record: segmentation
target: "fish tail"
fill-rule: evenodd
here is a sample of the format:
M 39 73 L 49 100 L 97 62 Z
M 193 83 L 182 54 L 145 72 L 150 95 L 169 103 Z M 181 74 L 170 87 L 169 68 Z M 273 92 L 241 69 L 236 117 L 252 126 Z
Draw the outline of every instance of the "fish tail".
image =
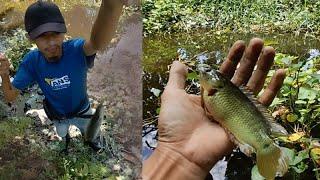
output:
M 289 159 L 286 155 L 283 149 L 275 144 L 270 144 L 268 147 L 261 149 L 257 151 L 257 164 L 259 172 L 259 173 L 267 179 L 274 179 L 276 175 L 277 176 L 282 176 L 287 172 L 288 168 Z

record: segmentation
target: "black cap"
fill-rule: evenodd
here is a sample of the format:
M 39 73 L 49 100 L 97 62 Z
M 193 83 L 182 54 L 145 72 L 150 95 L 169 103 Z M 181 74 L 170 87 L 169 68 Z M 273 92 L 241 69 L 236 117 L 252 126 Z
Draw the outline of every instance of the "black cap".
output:
M 64 19 L 57 5 L 53 4 L 55 3 L 41 1 L 37 1 L 29 6 L 26 11 L 25 16 L 25 28 L 29 35 L 31 39 L 35 39 L 40 35 L 46 32 L 50 32 L 51 31 L 55 32 L 66 33 L 67 31 Z

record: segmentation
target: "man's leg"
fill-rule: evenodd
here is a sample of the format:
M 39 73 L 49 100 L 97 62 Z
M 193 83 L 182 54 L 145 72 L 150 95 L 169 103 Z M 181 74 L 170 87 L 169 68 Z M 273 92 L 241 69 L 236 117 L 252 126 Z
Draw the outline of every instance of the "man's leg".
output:
M 69 128 L 69 120 L 67 119 L 65 120 L 53 120 L 54 126 L 56 127 L 56 131 L 59 137 L 60 136 L 61 138 L 65 138 L 68 132 Z
M 65 149 L 64 149 L 60 152 L 64 152 L 66 155 L 68 152 L 68 146 L 70 141 L 70 137 L 69 132 L 68 134 L 70 124 L 69 119 L 65 119 L 67 120 L 53 120 L 54 126 L 56 127 L 56 131 L 59 137 L 60 136 L 63 140 L 64 142 L 65 140 Z
M 91 121 L 91 118 L 74 118 L 70 120 L 70 124 L 72 124 L 79 128 L 83 137 L 86 137 L 86 132 L 87 134 L 88 127 Z M 102 149 L 100 142 L 100 133 L 101 135 L 100 128 L 100 124 L 95 131 L 99 132 L 98 133 L 97 138 L 92 140 L 84 139 L 86 144 L 87 144 L 93 149 L 96 151 L 98 151 L 101 149 Z M 91 108 L 83 115 L 92 115 L 94 114 L 94 110 Z M 102 118 L 104 117 L 99 117 Z

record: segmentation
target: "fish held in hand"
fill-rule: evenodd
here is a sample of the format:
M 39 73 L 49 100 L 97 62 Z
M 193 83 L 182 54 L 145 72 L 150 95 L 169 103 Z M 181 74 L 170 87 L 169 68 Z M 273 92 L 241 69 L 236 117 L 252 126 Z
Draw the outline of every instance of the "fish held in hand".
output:
M 272 116 L 268 113 L 266 108 L 256 100 L 252 93 L 246 90 L 241 90 L 219 72 L 211 68 L 207 65 L 198 66 L 200 77 L 202 104 L 209 116 L 218 122 L 233 135 L 238 145 L 250 154 L 253 150 L 256 154 L 257 162 L 259 173 L 267 179 L 273 179 L 277 176 L 282 176 L 288 171 L 288 158 L 285 154 L 283 149 L 276 144 L 273 139 L 273 135 L 287 134 L 286 130 L 281 126 L 273 121 Z
M 103 119 L 103 117 L 104 109 L 102 104 L 99 104 L 87 128 L 87 130 L 85 135 L 85 139 L 90 142 L 96 139 L 97 138 L 100 131 L 100 127 L 102 123 Z

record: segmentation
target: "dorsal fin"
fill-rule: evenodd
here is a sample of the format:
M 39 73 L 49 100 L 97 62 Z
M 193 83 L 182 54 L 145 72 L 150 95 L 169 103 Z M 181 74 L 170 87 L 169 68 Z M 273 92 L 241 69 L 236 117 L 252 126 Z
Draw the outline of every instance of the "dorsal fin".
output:
M 265 117 L 270 121 L 273 121 L 273 117 L 271 115 L 268 111 L 266 107 L 259 102 L 251 90 L 247 89 L 249 88 L 245 86 L 240 86 L 239 88 L 249 99 L 258 109 L 264 116 Z
M 263 115 L 267 121 L 267 122 L 271 129 L 271 134 L 275 136 L 286 135 L 288 135 L 288 133 L 285 129 L 284 127 L 274 121 L 274 119 L 265 106 L 260 103 L 257 99 L 253 93 L 248 87 L 244 86 L 240 86 L 239 88 L 248 98 L 258 109 Z

